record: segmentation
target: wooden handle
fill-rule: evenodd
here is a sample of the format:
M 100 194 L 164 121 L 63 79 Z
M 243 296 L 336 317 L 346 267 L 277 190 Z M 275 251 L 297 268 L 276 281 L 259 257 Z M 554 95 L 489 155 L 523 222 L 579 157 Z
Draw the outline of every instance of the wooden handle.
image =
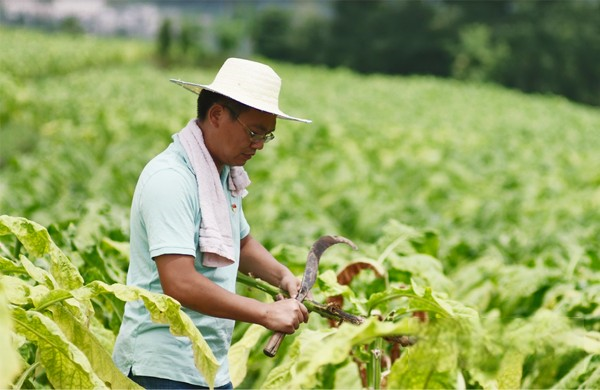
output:
M 285 333 L 279 332 L 275 332 L 270 338 L 267 344 L 263 350 L 264 354 L 268 356 L 269 357 L 273 357 L 275 356 L 282 341 L 285 336 Z

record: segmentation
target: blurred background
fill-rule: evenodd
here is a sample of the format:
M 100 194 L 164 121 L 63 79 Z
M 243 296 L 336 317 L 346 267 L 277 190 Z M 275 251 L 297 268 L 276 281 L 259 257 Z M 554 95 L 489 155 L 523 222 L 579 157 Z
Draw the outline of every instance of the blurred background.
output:
M 45 227 L 54 241 L 78 269 L 84 282 L 124 283 L 128 264 L 129 211 L 135 184 L 144 165 L 171 142 L 171 137 L 195 114 L 196 96 L 167 81 L 172 78 L 208 84 L 225 58 L 238 55 L 269 63 L 283 79 L 280 103 L 284 112 L 314 120 L 310 125 L 279 120 L 276 137 L 246 167 L 253 181 L 243 205 L 254 235 L 298 276 L 303 272 L 308 247 L 322 234 L 342 235 L 357 243 L 360 249 L 352 254 L 333 247 L 320 263 L 325 274 L 313 291 L 320 303 L 336 291 L 336 277 L 352 264 L 372 264 L 359 274 L 345 291 L 344 310 L 365 316 L 369 298 L 414 284 L 423 286 L 445 300 L 477 310 L 482 332 L 469 332 L 467 339 L 432 333 L 414 347 L 411 361 L 394 365 L 392 388 L 600 388 L 600 0 L 500 0 L 254 1 L 0 0 L 0 214 L 27 218 Z M 331 331 L 325 321 L 312 315 L 305 337 L 288 336 L 277 359 L 267 359 L 262 352 L 266 332 L 237 363 L 248 371 L 239 388 L 267 388 L 266 384 L 290 383 L 297 355 L 286 355 L 314 335 Z M 305 388 L 362 388 L 355 364 L 360 353 L 323 363 L 317 375 L 296 375 Z M 37 285 L 22 266 L 24 248 L 0 223 L 0 270 L 5 292 L 21 291 L 8 285 L 18 279 Z M 111 295 L 92 301 L 107 351 L 111 349 L 121 321 L 123 302 Z M 32 341 L 19 346 L 24 388 L 48 388 L 50 381 L 38 367 L 40 352 Z M 396 321 L 413 310 L 400 297 L 375 308 Z M 234 342 L 252 335 L 247 324 L 237 324 Z M 27 253 L 39 268 L 50 269 L 43 257 Z M 266 298 L 240 285 L 240 293 Z M 318 352 L 336 350 L 319 343 Z M 22 310 L 36 311 L 27 300 Z
M 131 37 L 154 41 L 157 58 L 162 65 L 220 63 L 223 57 L 258 55 L 286 62 L 348 68 L 362 73 L 409 74 L 428 74 L 459 79 L 491 82 L 528 92 L 557 94 L 585 104 L 600 106 L 600 1 L 596 0 L 375 0 L 365 1 L 305 0 L 224 0 L 1 0 L 0 5 L 0 23 L 9 25 L 80 34 Z

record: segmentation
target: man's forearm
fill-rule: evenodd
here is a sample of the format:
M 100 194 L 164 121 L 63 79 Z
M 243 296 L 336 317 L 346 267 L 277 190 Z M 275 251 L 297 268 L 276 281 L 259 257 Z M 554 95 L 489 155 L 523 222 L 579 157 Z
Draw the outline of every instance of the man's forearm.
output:
M 267 282 L 272 285 L 281 287 L 281 281 L 287 277 L 294 277 L 290 270 L 285 266 L 277 261 L 259 242 L 250 236 L 247 236 L 242 242 L 240 253 L 240 265 L 239 270 L 243 273 L 250 274 Z
M 212 316 L 217 317 L 262 324 L 264 320 L 266 305 L 262 302 L 232 293 L 216 284 L 195 270 L 193 264 L 195 259 L 187 256 L 168 255 L 159 257 L 156 261 L 164 293 L 176 299 L 181 305 L 198 312 Z

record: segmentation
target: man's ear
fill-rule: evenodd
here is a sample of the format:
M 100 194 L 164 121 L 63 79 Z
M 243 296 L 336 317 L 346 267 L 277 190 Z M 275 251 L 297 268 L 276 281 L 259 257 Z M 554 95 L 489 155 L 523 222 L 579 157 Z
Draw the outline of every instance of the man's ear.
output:
M 210 121 L 210 124 L 216 128 L 220 127 L 220 125 L 222 121 L 226 116 L 227 115 L 225 107 L 219 104 L 215 103 L 208 110 L 207 116 L 209 121 Z

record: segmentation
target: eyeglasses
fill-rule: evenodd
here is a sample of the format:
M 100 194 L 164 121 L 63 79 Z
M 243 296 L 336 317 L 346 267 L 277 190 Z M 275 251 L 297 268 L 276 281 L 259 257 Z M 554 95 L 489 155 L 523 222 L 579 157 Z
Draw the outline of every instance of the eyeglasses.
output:
M 239 114 L 229 107 L 225 105 L 222 105 L 225 107 L 234 115 L 237 122 L 240 123 L 249 136 L 252 143 L 257 143 L 262 142 L 267 143 L 271 141 L 275 138 L 273 131 L 263 135 L 255 132 L 250 129 L 249 126 L 242 122 L 239 118 Z
M 239 117 L 236 117 L 236 120 L 241 124 L 248 134 L 252 143 L 257 143 L 262 142 L 267 143 L 271 141 L 275 138 L 275 136 L 272 132 L 262 135 L 264 134 L 259 134 L 253 131 L 244 123 L 240 120 L 239 121 Z

